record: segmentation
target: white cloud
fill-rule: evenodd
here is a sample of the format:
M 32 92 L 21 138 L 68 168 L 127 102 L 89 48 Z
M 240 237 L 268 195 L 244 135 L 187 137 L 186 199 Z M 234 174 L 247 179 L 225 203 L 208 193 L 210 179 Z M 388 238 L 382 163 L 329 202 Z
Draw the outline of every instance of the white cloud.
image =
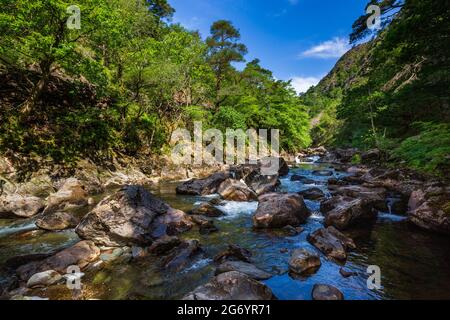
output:
M 292 77 L 292 85 L 298 94 L 299 93 L 305 93 L 311 87 L 316 85 L 320 82 L 321 78 L 319 77 Z
M 337 38 L 337 37 L 330 40 L 326 41 L 315 46 L 301 53 L 300 57 L 309 57 L 326 59 L 327 58 L 339 58 L 344 54 L 351 48 L 348 42 L 345 38 Z

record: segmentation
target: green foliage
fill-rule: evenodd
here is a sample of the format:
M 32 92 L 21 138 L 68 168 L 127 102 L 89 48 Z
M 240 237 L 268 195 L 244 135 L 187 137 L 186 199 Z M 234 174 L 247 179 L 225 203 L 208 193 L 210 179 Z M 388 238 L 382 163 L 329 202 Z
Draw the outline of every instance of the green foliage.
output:
M 165 152 L 172 133 L 178 127 L 185 127 L 192 130 L 194 121 L 202 121 L 204 128 L 233 129 L 281 129 L 281 146 L 287 151 L 294 151 L 309 144 L 309 117 L 303 105 L 288 82 L 275 80 L 271 72 L 263 68 L 257 59 L 248 63 L 245 69 L 240 71 L 233 67 L 234 62 L 243 62 L 248 49 L 240 41 L 240 33 L 229 21 L 219 20 L 212 25 L 210 37 L 204 42 L 198 33 L 189 31 L 177 24 L 169 24 L 174 11 L 166 0 L 111 1 L 95 0 L 81 0 L 76 3 L 81 9 L 81 30 L 71 30 L 65 26 L 70 14 L 65 10 L 74 3 L 62 0 L 3 0 L 0 15 L 0 79 L 6 83 L 0 101 L 3 105 L 0 111 L 0 153 L 12 152 L 23 157 L 36 156 L 56 162 L 71 163 L 86 156 L 96 160 L 119 153 L 135 155 Z
M 398 148 L 393 151 L 392 155 L 407 163 L 407 165 L 413 168 L 430 172 L 440 172 L 447 175 L 450 173 L 450 124 L 418 123 L 414 125 L 419 129 L 420 133 L 419 134 L 408 138 L 403 141 Z

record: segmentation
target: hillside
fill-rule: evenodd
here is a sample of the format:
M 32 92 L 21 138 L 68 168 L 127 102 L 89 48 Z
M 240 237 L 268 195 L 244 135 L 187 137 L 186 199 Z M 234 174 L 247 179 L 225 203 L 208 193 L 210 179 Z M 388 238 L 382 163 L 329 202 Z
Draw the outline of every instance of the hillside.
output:
M 445 26 L 449 25 L 449 8 L 443 4 L 436 4 L 429 1 L 413 1 L 407 1 L 400 12 L 388 26 L 373 40 L 355 47 L 342 57 L 330 73 L 315 87 L 309 90 L 302 99 L 314 121 L 311 133 L 314 144 L 329 146 L 350 146 L 364 149 L 377 148 L 385 150 L 392 161 L 401 162 L 416 169 L 432 172 L 439 172 L 445 176 L 449 169 L 450 141 L 450 114 L 448 90 L 450 82 L 450 63 L 448 55 L 448 33 Z M 414 28 L 415 32 L 409 32 Z

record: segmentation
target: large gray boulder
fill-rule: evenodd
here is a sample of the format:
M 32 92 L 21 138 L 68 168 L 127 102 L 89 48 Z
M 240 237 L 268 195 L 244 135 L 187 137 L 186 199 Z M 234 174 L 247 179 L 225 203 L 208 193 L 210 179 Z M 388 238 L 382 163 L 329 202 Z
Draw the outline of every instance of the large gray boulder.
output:
M 211 281 L 204 285 L 199 287 L 185 297 L 184 300 L 215 300 L 219 301 L 236 300 L 272 300 L 276 299 L 269 287 L 257 281 L 242 273 L 234 271 L 221 274 L 213 278 Z
M 88 214 L 83 219 L 76 229 L 77 234 L 83 239 L 91 240 L 100 245 L 108 246 L 147 245 L 151 244 L 153 240 L 166 235 L 173 235 L 190 229 L 193 225 L 188 216 L 183 212 L 172 208 L 162 201 L 155 197 L 142 186 L 126 186 L 114 194 L 106 198 L 102 201 Z
M 286 226 L 297 226 L 305 222 L 310 215 L 311 214 L 304 201 L 301 195 L 291 193 L 289 194 L 270 193 L 259 197 L 259 203 L 258 208 L 253 217 L 253 226 L 256 228 L 282 228 Z

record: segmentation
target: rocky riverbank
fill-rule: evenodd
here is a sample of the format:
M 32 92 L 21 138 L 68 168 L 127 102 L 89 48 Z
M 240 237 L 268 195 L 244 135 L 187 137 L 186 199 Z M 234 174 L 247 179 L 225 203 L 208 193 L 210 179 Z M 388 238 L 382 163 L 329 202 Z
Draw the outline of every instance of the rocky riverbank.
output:
M 350 299 L 335 285 L 358 274 L 345 268 L 354 264 L 353 252 L 359 250 L 358 235 L 374 229 L 380 218 L 380 213 L 396 213 L 409 224 L 446 236 L 450 235 L 450 188 L 441 181 L 432 180 L 407 170 L 379 168 L 375 166 L 381 155 L 376 150 L 360 154 L 363 164 L 355 166 L 350 164 L 357 150 L 335 150 L 313 149 L 287 162 L 280 158 L 279 174 L 272 176 L 262 176 L 260 164 L 215 168 L 178 168 L 169 173 L 166 169 L 149 173 L 138 166 L 116 163 L 114 168 L 101 168 L 82 161 L 70 177 L 42 171 L 32 175 L 28 181 L 20 182 L 14 166 L 6 158 L 0 161 L 2 176 L 6 182 L 0 200 L 0 217 L 9 221 L 30 221 L 29 227 L 10 228 L 5 238 L 30 243 L 44 236 L 70 234 L 70 240 L 49 250 L 35 251 L 10 257 L 2 262 L 1 297 L 9 299 L 49 298 L 54 299 L 84 299 L 105 297 L 103 285 L 117 286 L 118 279 L 106 282 L 108 275 L 126 272 L 124 279 L 133 280 L 140 269 L 140 293 L 156 286 L 165 292 L 155 297 L 186 299 L 277 299 L 277 277 L 288 273 L 291 279 L 313 279 L 324 272 L 334 279 L 333 269 L 338 268 L 340 280 L 328 281 L 323 277 L 311 287 L 309 299 Z M 176 181 L 176 193 L 169 196 L 160 186 L 163 180 Z M 180 285 L 164 290 L 164 277 L 171 277 L 176 284 L 179 275 Z M 81 290 L 69 290 L 66 283 L 83 278 Z M 181 285 L 183 274 L 192 274 L 189 285 Z M 236 221 L 230 206 L 238 208 Z M 248 217 L 241 215 L 251 206 Z M 295 169 L 300 166 L 309 166 L 307 170 Z M 69 272 L 75 265 L 76 273 Z M 130 299 L 139 297 L 125 295 Z

